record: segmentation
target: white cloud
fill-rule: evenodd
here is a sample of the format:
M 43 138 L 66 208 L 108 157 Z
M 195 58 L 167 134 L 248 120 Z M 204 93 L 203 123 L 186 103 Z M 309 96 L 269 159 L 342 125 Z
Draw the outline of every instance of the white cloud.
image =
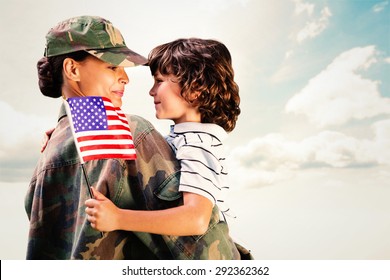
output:
M 0 131 L 2 131 L 2 135 L 0 139 L 0 147 L 5 149 L 10 148 L 28 140 L 29 141 L 42 137 L 45 130 L 56 125 L 47 118 L 23 113 L 17 111 L 8 104 L 0 100 L 0 109 L 1 119 L 3 120 L 0 124 Z
M 279 68 L 276 73 L 273 74 L 270 79 L 271 79 L 271 82 L 276 83 L 284 81 L 290 78 L 294 73 L 295 75 L 295 70 L 292 65 L 288 64 L 285 64 Z
M 315 5 L 310 3 L 304 2 L 301 0 L 292 0 L 295 4 L 295 8 L 294 13 L 298 15 L 306 11 L 310 17 L 313 13 L 313 12 Z
M 0 139 L 0 175 L 1 181 L 23 181 L 28 180 L 32 173 L 35 164 L 39 156 L 40 144 L 44 131 L 52 127 L 56 124 L 52 122 L 49 119 L 32 115 L 28 115 L 15 110 L 8 104 L 0 100 L 0 116 L 3 121 L 0 124 L 0 131 L 2 131 L 2 135 Z M 56 121 L 54 117 L 52 121 Z
M 294 11 L 295 15 L 306 14 L 309 19 L 303 28 L 297 32 L 296 29 L 289 37 L 289 39 L 296 42 L 301 43 L 309 38 L 313 38 L 317 36 L 327 28 L 329 22 L 329 18 L 332 14 L 329 8 L 325 7 L 321 10 L 321 14 L 319 18 L 314 18 L 313 13 L 316 5 L 310 3 L 304 2 L 301 0 L 291 0 L 295 5 L 295 9 Z M 288 80 L 296 73 L 296 67 L 287 61 L 291 60 L 295 52 L 295 49 L 290 49 L 285 52 L 284 57 L 284 61 L 277 71 L 273 74 L 271 78 L 271 82 L 276 83 Z
M 384 59 L 385 62 L 390 64 L 390 57 L 388 57 Z
M 246 7 L 251 0 L 216 0 L 212 1 L 206 0 L 200 0 L 202 1 L 198 1 L 199 7 L 209 12 L 211 11 L 214 12 L 221 11 L 225 10 L 229 8 L 233 5 L 237 4 L 237 1 L 242 7 Z M 181 3 L 183 2 L 179 1 L 181 5 Z
M 294 141 L 288 140 L 283 134 L 269 134 L 264 137 L 255 139 L 251 141 L 244 147 L 239 147 L 233 150 L 229 156 L 230 170 L 230 177 L 233 184 L 242 187 L 269 185 L 292 178 L 299 171 L 318 168 L 354 168 L 383 165 L 390 165 L 390 119 L 373 123 L 372 128 L 374 135 L 373 139 L 358 139 L 336 131 L 323 131 L 313 136 L 304 139 L 300 141 Z
M 321 11 L 321 15 L 318 19 L 314 19 L 307 22 L 304 28 L 299 31 L 296 37 L 297 42 L 300 43 L 309 38 L 313 38 L 317 36 L 326 29 L 329 23 L 329 18 L 333 15 L 328 7 L 324 7 Z
M 284 81 L 290 78 L 296 73 L 296 69 L 293 66 L 293 65 L 286 62 L 288 60 L 293 56 L 294 52 L 293 50 L 290 50 L 285 53 L 284 60 L 285 60 L 283 64 L 279 68 L 271 77 L 271 82 L 276 83 Z
M 375 133 L 375 145 L 372 145 L 372 149 L 371 154 L 375 155 L 376 161 L 381 164 L 386 164 L 390 165 L 390 119 L 385 120 L 379 121 L 373 124 L 373 128 Z
M 380 96 L 378 86 L 379 82 L 364 78 L 356 72 L 362 69 L 366 69 L 376 62 L 376 51 L 374 45 L 362 48 L 354 48 L 339 55 L 326 69 L 310 80 L 306 86 L 298 93 L 289 100 L 285 108 L 286 112 L 306 115 L 312 123 L 316 124 L 321 127 L 333 125 L 340 125 L 345 123 L 352 119 L 361 119 L 373 117 L 382 114 L 390 114 L 390 99 Z
M 389 2 L 390 1 L 386 1 L 379 3 L 373 6 L 372 10 L 376 13 L 378 13 L 384 10 L 388 4 Z
M 290 50 L 286 52 L 285 55 L 285 59 L 287 59 L 291 57 L 293 55 L 294 51 L 292 50 Z

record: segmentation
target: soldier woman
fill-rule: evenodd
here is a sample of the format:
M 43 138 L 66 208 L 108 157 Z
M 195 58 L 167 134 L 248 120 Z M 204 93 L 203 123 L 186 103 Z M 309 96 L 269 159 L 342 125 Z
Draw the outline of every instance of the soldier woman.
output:
M 30 183 L 25 200 L 25 206 L 30 222 L 27 255 L 27 259 L 141 259 L 172 258 L 160 238 L 154 238 L 152 243 L 150 235 L 141 233 L 137 236 L 131 232 L 116 231 L 105 234 L 102 239 L 99 232 L 91 228 L 87 220 L 84 203 L 89 198 L 87 183 L 83 175 L 71 130 L 69 120 L 63 104 L 58 115 L 58 122 L 39 160 Z M 40 90 L 46 96 L 54 98 L 66 98 L 78 96 L 103 96 L 109 98 L 116 107 L 121 107 L 125 86 L 130 81 L 123 67 L 141 65 L 147 62 L 146 58 L 128 49 L 119 30 L 114 27 L 111 22 L 99 17 L 81 16 L 62 21 L 47 33 L 45 55 L 37 64 Z M 175 185 L 177 173 L 177 163 L 165 141 L 149 122 L 138 116 L 127 116 L 137 153 L 137 160 L 106 159 L 89 161 L 84 164 L 90 184 L 97 188 L 121 208 L 146 209 L 146 198 L 153 194 L 154 189 Z M 153 246 L 159 249 L 159 254 L 150 251 L 147 246 Z

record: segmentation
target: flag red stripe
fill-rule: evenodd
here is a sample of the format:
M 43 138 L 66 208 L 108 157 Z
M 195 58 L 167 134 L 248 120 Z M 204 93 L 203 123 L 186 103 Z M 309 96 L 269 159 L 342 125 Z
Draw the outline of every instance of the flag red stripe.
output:
M 119 116 L 126 118 L 125 114 L 120 110 L 119 110 L 116 108 L 108 104 L 105 104 L 106 111 L 112 111 L 116 112 Z
M 101 144 L 97 145 L 92 145 L 79 147 L 81 152 L 93 150 L 99 150 L 118 149 L 133 149 L 135 148 L 134 145 L 128 144 Z
M 83 159 L 85 161 L 100 159 L 114 158 L 118 158 L 132 160 L 136 159 L 136 155 L 134 154 L 126 154 L 128 155 L 120 154 L 96 154 L 98 155 L 84 156 Z
M 113 120 L 117 121 L 121 121 L 122 123 L 126 123 L 125 120 L 117 116 L 113 115 L 107 115 L 107 120 L 109 121 L 113 121 Z
M 111 100 L 108 98 L 103 96 L 99 97 L 103 100 L 111 103 Z
M 121 125 L 109 125 L 108 128 L 110 130 L 125 130 L 130 132 L 130 129 L 128 127 Z
M 91 135 L 89 136 L 85 136 L 77 137 L 78 142 L 88 141 L 95 140 L 113 140 L 128 139 L 132 140 L 132 137 L 129 135 Z
M 105 104 L 106 111 L 116 111 L 115 108 L 115 107 Z

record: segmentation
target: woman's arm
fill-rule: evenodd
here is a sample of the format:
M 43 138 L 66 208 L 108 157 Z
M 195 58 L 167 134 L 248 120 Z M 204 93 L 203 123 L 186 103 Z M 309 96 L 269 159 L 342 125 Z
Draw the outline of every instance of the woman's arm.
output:
M 90 199 L 85 202 L 88 219 L 92 227 L 100 231 L 107 231 L 120 230 L 144 232 L 166 235 L 175 235 L 179 236 L 194 235 L 200 235 L 206 232 L 209 224 L 213 206 L 212 202 L 208 199 L 202 196 L 193 193 L 183 192 L 183 205 L 169 209 L 148 211 L 142 210 L 137 210 L 121 209 L 117 207 L 101 193 L 93 188 L 95 199 Z

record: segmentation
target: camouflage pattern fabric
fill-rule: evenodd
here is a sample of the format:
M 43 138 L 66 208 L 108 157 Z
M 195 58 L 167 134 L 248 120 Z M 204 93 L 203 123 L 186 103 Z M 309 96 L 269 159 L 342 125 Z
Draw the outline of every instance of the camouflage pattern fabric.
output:
M 122 35 L 118 29 L 113 26 L 111 22 L 103 18 L 94 16 L 81 16 L 70 18 L 59 23 L 48 32 L 46 36 L 46 43 L 45 56 L 48 57 L 56 56 L 83 50 L 88 52 L 101 60 L 114 65 L 126 67 L 147 64 L 146 58 L 129 49 L 126 45 Z
M 85 179 L 82 172 L 68 120 L 62 106 L 57 126 L 48 144 L 37 165 L 25 199 L 25 207 L 30 223 L 30 227 L 26 259 L 241 259 L 253 259 L 249 251 L 234 243 L 230 237 L 226 223 L 219 221 L 218 209 L 214 208 L 208 231 L 203 236 L 165 236 L 139 232 L 114 231 L 105 233 L 102 239 L 99 232 L 91 228 L 86 218 L 84 202 L 89 196 Z M 157 132 L 149 122 L 138 116 L 128 116 L 137 152 L 137 161 L 127 161 L 115 159 L 88 161 L 84 164 L 90 183 L 114 202 L 120 208 L 149 210 L 164 209 L 182 204 L 182 197 L 178 189 L 179 175 L 179 166 L 165 139 Z

